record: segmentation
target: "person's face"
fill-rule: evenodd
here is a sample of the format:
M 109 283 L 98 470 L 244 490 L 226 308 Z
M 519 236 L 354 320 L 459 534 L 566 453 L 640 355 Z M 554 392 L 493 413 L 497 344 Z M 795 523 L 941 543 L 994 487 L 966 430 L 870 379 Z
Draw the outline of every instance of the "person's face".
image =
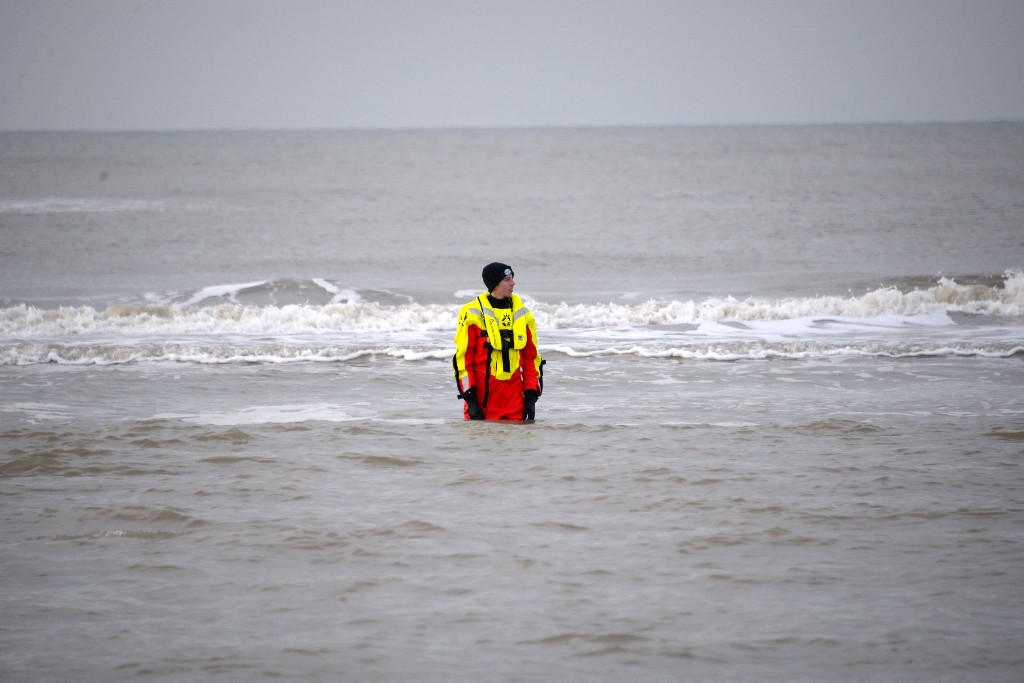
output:
M 495 287 L 491 294 L 497 299 L 503 299 L 508 297 L 513 291 L 515 284 L 515 280 L 513 275 L 508 275 L 500 282 Z

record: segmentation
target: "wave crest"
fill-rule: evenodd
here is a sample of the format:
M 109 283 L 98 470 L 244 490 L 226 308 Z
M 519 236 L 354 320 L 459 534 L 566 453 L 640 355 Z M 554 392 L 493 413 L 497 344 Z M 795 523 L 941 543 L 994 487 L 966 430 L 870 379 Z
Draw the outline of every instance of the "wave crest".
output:
M 950 278 L 941 278 L 933 287 L 903 291 L 893 286 L 883 287 L 858 296 L 825 296 L 776 299 L 755 298 L 737 299 L 732 297 L 711 298 L 701 301 L 665 301 L 651 300 L 635 304 L 549 304 L 535 303 L 532 307 L 540 322 L 562 328 L 582 327 L 636 326 L 696 324 L 712 322 L 784 320 L 813 317 L 873 318 L 883 316 L 912 316 L 944 311 L 1004 317 L 1019 317 L 1024 315 L 1024 272 L 1007 273 L 1002 287 L 977 284 L 960 285 Z
M 151 334 L 244 334 L 267 335 L 298 334 L 432 332 L 454 330 L 458 304 L 420 304 L 391 295 L 372 300 L 317 280 L 316 289 L 328 299 L 323 303 L 296 303 L 260 305 L 238 300 L 240 293 L 256 291 L 266 296 L 284 289 L 294 294 L 302 289 L 291 280 L 282 284 L 257 283 L 203 288 L 180 303 L 159 302 L 147 305 L 116 305 L 100 310 L 87 306 L 40 309 L 22 304 L 0 310 L 0 335 L 11 338 L 32 338 L 90 334 L 146 335 Z M 633 304 L 528 302 L 542 328 L 551 329 L 637 327 L 684 325 L 729 321 L 763 321 L 823 317 L 870 319 L 885 316 L 915 316 L 943 311 L 1012 318 L 1024 317 L 1024 272 L 1008 273 L 1001 287 L 982 284 L 961 285 L 946 277 L 932 287 L 903 292 L 895 287 L 883 287 L 859 296 L 829 296 L 764 299 L 709 298 L 703 301 L 651 300 Z

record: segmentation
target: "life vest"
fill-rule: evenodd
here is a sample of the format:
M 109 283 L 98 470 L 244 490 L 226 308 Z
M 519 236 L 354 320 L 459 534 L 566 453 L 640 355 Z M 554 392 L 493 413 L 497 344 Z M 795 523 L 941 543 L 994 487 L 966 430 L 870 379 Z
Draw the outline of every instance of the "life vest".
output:
M 500 380 L 508 380 L 520 371 L 520 351 L 526 346 L 528 325 L 532 315 L 517 294 L 511 294 L 511 308 L 492 308 L 487 293 L 482 293 L 476 300 L 464 305 L 460 313 L 460 323 L 467 325 L 475 325 L 484 330 L 487 342 L 491 349 L 489 364 L 489 375 Z M 456 367 L 456 379 L 465 374 L 465 367 Z

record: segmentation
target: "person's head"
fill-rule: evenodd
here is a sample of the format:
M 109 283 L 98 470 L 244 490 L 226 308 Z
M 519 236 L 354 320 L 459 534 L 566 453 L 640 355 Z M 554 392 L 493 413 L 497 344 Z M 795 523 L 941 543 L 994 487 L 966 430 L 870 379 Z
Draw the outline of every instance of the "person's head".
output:
M 483 268 L 482 275 L 483 281 L 488 292 L 497 299 L 503 299 L 508 297 L 512 292 L 515 286 L 514 273 L 511 267 L 506 264 L 495 262 L 489 264 Z

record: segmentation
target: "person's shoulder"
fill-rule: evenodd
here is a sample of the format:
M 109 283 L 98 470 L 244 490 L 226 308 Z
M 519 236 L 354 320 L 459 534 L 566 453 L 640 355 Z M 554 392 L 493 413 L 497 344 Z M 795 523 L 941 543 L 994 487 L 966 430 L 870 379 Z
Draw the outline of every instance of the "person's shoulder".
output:
M 475 298 L 465 303 L 460 307 L 459 316 L 460 320 L 466 317 L 480 317 L 482 314 L 479 298 Z
M 527 312 L 529 312 L 529 308 L 520 296 L 514 293 L 511 294 L 512 304 L 513 309 L 526 309 Z

